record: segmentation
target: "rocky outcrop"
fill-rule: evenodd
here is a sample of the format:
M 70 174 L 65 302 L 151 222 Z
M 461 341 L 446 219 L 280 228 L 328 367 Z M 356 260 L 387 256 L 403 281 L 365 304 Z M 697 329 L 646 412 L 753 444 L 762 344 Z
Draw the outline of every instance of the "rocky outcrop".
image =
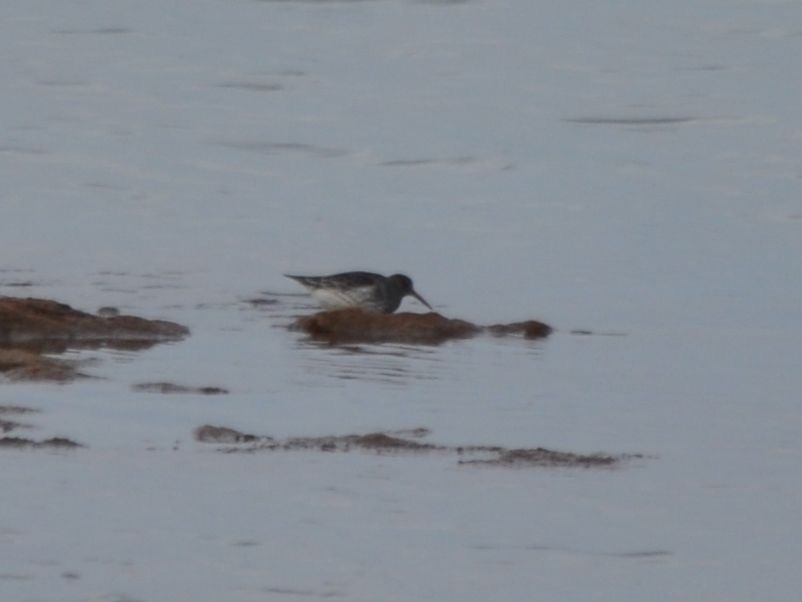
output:
M 65 304 L 46 299 L 5 297 L 0 299 L 0 345 L 5 345 L 30 341 L 46 340 L 82 342 L 95 342 L 101 345 L 113 346 L 117 343 L 123 344 L 127 341 L 143 341 L 156 343 L 161 341 L 180 339 L 188 335 L 190 331 L 185 327 L 176 323 L 159 320 L 150 320 L 134 316 L 114 315 L 107 317 L 95 315 L 77 310 Z
M 435 312 L 422 314 L 412 313 L 387 314 L 370 312 L 358 309 L 341 309 L 343 310 L 326 311 L 299 318 L 291 327 L 304 332 L 314 339 L 336 344 L 341 343 L 379 343 L 383 342 L 433 344 L 438 344 L 448 340 L 469 338 L 485 332 L 498 336 L 511 335 L 520 335 L 530 339 L 547 337 L 553 329 L 546 324 L 533 320 L 508 324 L 501 324 L 484 327 L 462 320 L 447 318 Z
M 181 339 L 189 334 L 189 330 L 184 326 L 171 322 L 121 315 L 98 316 L 77 310 L 65 304 L 50 300 L 33 298 L 0 297 L 0 374 L 10 380 L 42 380 L 66 382 L 85 375 L 78 372 L 76 363 L 51 357 L 44 354 L 57 354 L 76 347 L 88 348 L 109 347 L 131 350 L 145 348 L 164 341 Z

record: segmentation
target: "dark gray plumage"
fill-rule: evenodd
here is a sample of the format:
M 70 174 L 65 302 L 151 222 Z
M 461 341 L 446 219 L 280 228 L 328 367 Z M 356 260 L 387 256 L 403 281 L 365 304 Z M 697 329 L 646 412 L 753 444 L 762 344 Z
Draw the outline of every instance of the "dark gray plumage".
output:
M 404 296 L 411 295 L 432 310 L 432 307 L 414 290 L 412 279 L 402 274 L 395 274 L 388 277 L 373 273 L 360 271 L 354 271 L 325 276 L 304 276 L 284 274 L 288 277 L 295 280 L 307 288 L 322 307 L 329 309 L 356 307 L 370 311 L 386 313 L 392 313 L 399 307 Z

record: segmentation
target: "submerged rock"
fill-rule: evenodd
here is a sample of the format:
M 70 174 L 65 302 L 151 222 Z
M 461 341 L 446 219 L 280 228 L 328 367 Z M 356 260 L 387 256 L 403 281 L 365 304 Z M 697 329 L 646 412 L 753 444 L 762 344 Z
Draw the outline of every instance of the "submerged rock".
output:
M 166 382 L 154 382 L 150 383 L 143 383 L 132 385 L 132 390 L 142 392 L 169 394 L 193 394 L 210 395 L 227 394 L 230 392 L 225 388 L 213 386 L 204 386 L 198 387 L 182 385 Z
M 6 378 L 13 381 L 26 380 L 43 380 L 61 382 L 67 382 L 77 378 L 87 376 L 77 371 L 76 363 L 47 357 L 34 352 L 22 349 L 6 348 L 0 348 L 0 373 Z
M 7 437 L 0 437 L 0 449 L 73 449 L 85 447 L 85 446 L 70 439 L 62 437 L 55 437 L 39 441 L 25 438 L 5 436 Z
M 617 466 L 622 461 L 645 457 L 639 454 L 582 454 L 541 448 L 508 448 L 501 446 L 476 445 L 472 446 L 447 446 L 411 440 L 408 436 L 419 437 L 428 434 L 428 429 L 417 429 L 413 431 L 380 431 L 359 435 L 337 435 L 314 437 L 294 437 L 278 440 L 266 435 L 260 436 L 242 433 L 232 428 L 204 425 L 194 430 L 194 438 L 201 443 L 232 444 L 245 444 L 218 448 L 222 453 L 245 453 L 291 451 L 348 452 L 359 450 L 381 454 L 408 454 L 435 453 L 456 455 L 460 465 L 503 467 L 597 468 Z
M 26 414 L 39 413 L 40 411 L 39 409 L 22 406 L 12 405 L 0 405 L 0 415 L 7 414 Z
M 347 451 L 354 449 L 363 449 L 377 452 L 408 451 L 433 451 L 440 448 L 436 445 L 410 440 L 384 432 L 374 432 L 361 435 L 354 435 L 311 437 L 296 437 L 290 438 L 281 443 L 276 445 L 276 449 L 291 450 Z
M 504 335 L 519 334 L 531 339 L 546 337 L 552 332 L 552 328 L 546 324 L 533 320 L 508 324 L 502 324 L 483 327 L 463 320 L 447 318 L 434 312 L 424 314 L 410 313 L 384 314 L 349 308 L 345 309 L 321 312 L 300 318 L 291 327 L 303 331 L 314 339 L 336 344 L 343 343 L 378 343 L 383 342 L 437 344 L 453 339 L 469 338 L 485 332 L 500 336 Z
M 72 449 L 86 447 L 66 437 L 53 437 L 42 440 L 37 440 L 4 434 L 20 429 L 29 429 L 36 428 L 31 424 L 25 424 L 3 418 L 1 416 L 23 414 L 30 415 L 39 413 L 39 409 L 12 405 L 0 405 L 0 431 L 5 435 L 0 437 L 0 450 L 7 449 Z
M 232 428 L 216 426 L 207 424 L 196 428 L 193 433 L 195 439 L 200 442 L 209 443 L 240 443 L 271 440 L 273 439 L 269 437 L 262 437 L 241 432 Z
M 32 408 L 10 405 L 0 405 L 0 432 L 5 433 L 18 429 L 27 429 L 32 428 L 32 425 L 26 423 L 22 423 L 4 418 L 7 415 L 30 414 L 36 413 L 39 411 Z
M 480 459 L 465 459 L 460 461 L 461 464 L 471 464 L 475 465 L 521 467 L 530 466 L 561 467 L 582 467 L 586 468 L 610 466 L 628 458 L 642 458 L 639 454 L 615 456 L 600 453 L 590 454 L 579 454 L 571 452 L 557 451 L 544 448 L 535 448 L 533 449 L 518 449 L 500 450 L 492 457 Z
M 8 420 L 0 418 L 0 432 L 5 433 L 18 429 L 23 428 L 31 428 L 31 425 L 26 424 L 17 422 L 12 420 Z

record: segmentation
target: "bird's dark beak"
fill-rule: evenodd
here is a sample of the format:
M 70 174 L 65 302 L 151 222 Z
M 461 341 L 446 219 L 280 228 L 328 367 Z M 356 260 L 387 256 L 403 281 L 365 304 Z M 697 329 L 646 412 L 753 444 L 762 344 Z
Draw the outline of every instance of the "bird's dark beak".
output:
M 433 311 L 433 309 L 431 305 L 421 296 L 415 291 L 411 289 L 410 294 L 413 296 L 431 310 Z

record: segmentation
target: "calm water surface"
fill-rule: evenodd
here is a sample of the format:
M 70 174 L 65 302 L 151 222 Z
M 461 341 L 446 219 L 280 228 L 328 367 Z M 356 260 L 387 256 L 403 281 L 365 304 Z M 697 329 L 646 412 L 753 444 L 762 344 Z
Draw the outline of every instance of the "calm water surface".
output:
M 68 385 L 2 384 L 0 403 L 38 407 L 30 437 L 68 435 L 89 447 L 67 454 L 4 451 L 0 456 L 5 483 L 0 496 L 0 593 L 7 600 L 266 600 L 335 598 L 351 600 L 544 600 L 789 600 L 798 595 L 802 509 L 802 380 L 802 194 L 800 83 L 802 5 L 793 1 L 550 5 L 534 2 L 204 2 L 187 3 L 7 2 L 0 40 L 5 91 L 0 129 L 0 294 L 54 298 L 91 312 L 102 306 L 188 324 L 192 338 L 142 351 L 71 351 L 96 378 Z M 285 326 L 314 307 L 282 273 L 327 273 L 349 269 L 410 273 L 419 291 L 443 314 L 485 324 L 539 318 L 558 328 L 547 341 L 481 338 L 433 347 L 390 345 L 327 347 L 306 341 Z M 192 440 L 192 429 L 208 423 L 279 437 L 429 428 L 431 442 L 646 454 L 616 470 L 520 470 L 460 467 L 453 457 L 315 453 L 223 454 Z M 226 396 L 147 394 L 130 389 L 136 383 L 161 381 L 228 388 Z M 424 309 L 408 299 L 402 309 Z

